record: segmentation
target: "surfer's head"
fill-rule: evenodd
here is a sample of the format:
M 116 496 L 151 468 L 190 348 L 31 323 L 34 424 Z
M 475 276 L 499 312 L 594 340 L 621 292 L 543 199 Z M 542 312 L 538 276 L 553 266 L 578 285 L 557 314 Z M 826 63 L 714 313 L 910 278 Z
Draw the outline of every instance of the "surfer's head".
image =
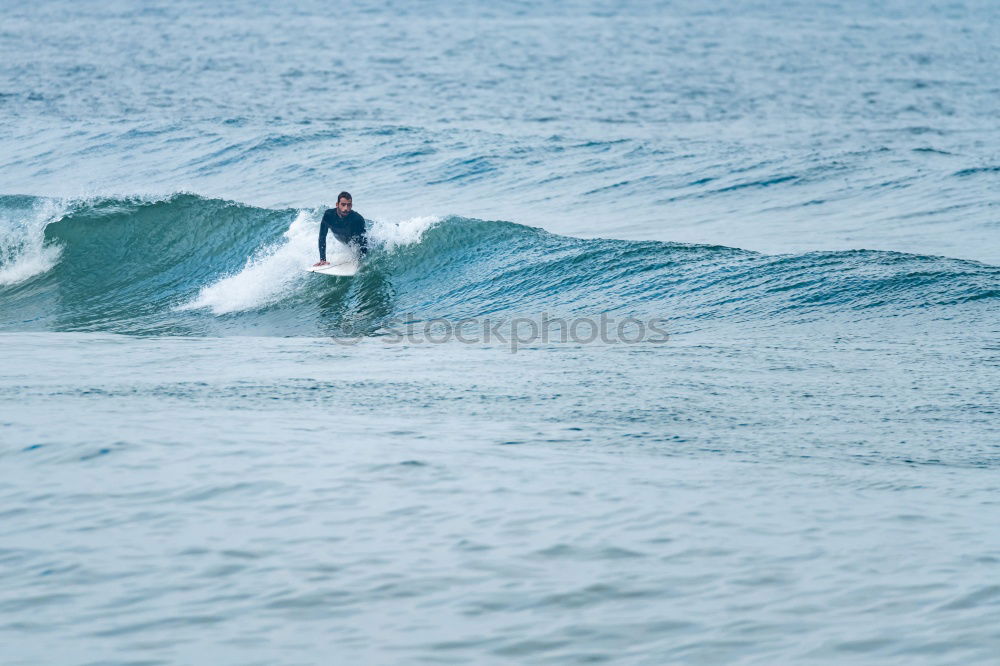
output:
M 352 198 L 349 192 L 343 191 L 338 195 L 337 204 L 337 212 L 342 218 L 352 211 Z

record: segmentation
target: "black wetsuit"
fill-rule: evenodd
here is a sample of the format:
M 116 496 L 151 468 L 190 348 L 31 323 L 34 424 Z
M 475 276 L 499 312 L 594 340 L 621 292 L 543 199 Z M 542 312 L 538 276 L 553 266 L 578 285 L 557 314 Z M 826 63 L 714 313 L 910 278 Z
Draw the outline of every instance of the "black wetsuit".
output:
M 367 238 L 365 234 L 366 226 L 364 218 L 358 213 L 353 210 L 343 217 L 339 216 L 336 209 L 327 209 L 323 216 L 319 233 L 319 252 L 321 261 L 326 261 L 326 240 L 328 231 L 332 231 L 336 239 L 345 244 L 355 244 L 363 256 L 367 251 Z

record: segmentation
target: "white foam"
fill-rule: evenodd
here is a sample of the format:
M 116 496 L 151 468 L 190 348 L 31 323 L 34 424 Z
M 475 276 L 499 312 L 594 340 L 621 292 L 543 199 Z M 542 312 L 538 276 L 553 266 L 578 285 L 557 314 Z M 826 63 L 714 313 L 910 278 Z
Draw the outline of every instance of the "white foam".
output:
M 419 243 L 423 234 L 442 218 L 435 216 L 420 216 L 396 222 L 373 222 L 367 232 L 371 245 L 377 246 L 386 251 L 392 251 L 399 247 Z
M 8 211 L 0 220 L 0 285 L 12 285 L 23 281 L 52 269 L 57 264 L 63 249 L 55 244 L 46 245 L 44 231 L 49 224 L 58 220 L 66 213 L 69 204 L 64 201 L 46 199 L 24 211 Z

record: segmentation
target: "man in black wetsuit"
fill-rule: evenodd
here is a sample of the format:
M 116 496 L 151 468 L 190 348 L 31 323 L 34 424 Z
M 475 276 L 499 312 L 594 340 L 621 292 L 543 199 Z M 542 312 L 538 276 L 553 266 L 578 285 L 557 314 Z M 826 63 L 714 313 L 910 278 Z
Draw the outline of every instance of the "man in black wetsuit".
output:
M 352 244 L 356 245 L 361 256 L 367 254 L 367 247 L 366 226 L 364 218 L 358 213 L 352 210 L 352 196 L 345 190 L 338 195 L 336 208 L 326 210 L 323 216 L 319 233 L 319 249 L 320 261 L 313 266 L 322 266 L 330 264 L 326 260 L 326 240 L 328 231 L 332 231 L 336 239 L 345 244 Z

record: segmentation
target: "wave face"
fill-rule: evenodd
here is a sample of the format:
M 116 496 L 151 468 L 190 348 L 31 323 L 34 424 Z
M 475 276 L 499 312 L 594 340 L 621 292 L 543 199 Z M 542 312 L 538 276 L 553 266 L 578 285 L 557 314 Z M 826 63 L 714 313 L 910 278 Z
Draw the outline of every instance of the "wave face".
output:
M 462 218 L 415 218 L 396 223 L 373 221 L 370 233 L 374 249 L 359 275 L 348 279 L 313 275 L 301 269 L 315 260 L 319 210 L 269 209 L 180 193 L 162 199 L 108 198 L 63 202 L 37 197 L 0 198 L 4 223 L 0 270 L 0 326 L 4 330 L 98 331 L 130 334 L 309 336 L 338 335 L 346 332 L 379 335 L 392 321 L 552 315 L 595 316 L 602 312 L 668 319 L 675 332 L 731 324 L 760 328 L 812 323 L 836 325 L 911 317 L 978 323 L 988 321 L 1000 302 L 1000 267 L 949 258 L 866 250 L 769 255 L 719 246 L 567 237 L 508 222 Z

